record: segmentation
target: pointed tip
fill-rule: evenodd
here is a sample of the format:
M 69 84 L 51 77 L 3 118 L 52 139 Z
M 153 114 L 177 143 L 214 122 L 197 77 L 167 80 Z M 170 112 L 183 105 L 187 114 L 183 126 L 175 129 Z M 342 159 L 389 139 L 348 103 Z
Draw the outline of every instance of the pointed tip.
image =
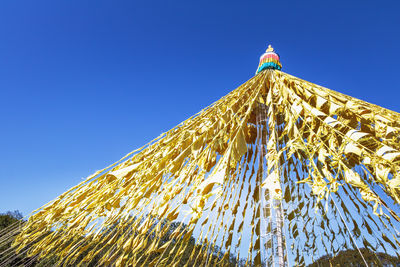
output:
M 267 49 L 266 52 L 273 52 L 274 50 L 274 48 L 269 44 Z

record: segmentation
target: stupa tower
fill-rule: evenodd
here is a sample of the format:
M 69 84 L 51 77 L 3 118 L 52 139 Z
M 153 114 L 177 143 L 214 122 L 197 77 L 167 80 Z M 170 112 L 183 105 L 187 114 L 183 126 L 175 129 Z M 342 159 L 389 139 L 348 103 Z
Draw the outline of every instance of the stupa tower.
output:
M 0 247 L 11 242 L 12 246 L 0 254 L 0 266 L 40 263 L 67 266 L 309 266 L 340 264 L 344 258 L 352 264 L 381 265 L 387 261 L 395 262 L 400 256 L 400 208 L 400 114 L 392 111 L 314 84 L 283 72 L 279 56 L 270 45 L 261 57 L 255 76 L 213 104 L 111 165 L 95 172 L 79 184 L 32 213 L 25 223 L 21 221 L 0 232 Z

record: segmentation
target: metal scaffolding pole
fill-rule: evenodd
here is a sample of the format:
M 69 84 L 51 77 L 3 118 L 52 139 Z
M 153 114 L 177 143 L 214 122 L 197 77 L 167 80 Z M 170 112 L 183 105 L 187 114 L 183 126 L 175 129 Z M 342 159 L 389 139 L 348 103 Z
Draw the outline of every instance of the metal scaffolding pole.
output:
M 276 223 L 276 232 L 277 244 L 277 248 L 279 267 L 283 267 L 285 266 L 284 247 L 283 233 L 282 229 L 283 225 L 282 219 L 281 200 L 276 200 L 275 202 L 274 208 L 276 213 L 275 217 Z
M 264 249 L 262 266 L 284 267 L 287 266 L 285 260 L 285 248 L 283 234 L 283 216 L 281 200 L 275 199 L 272 198 L 272 194 L 266 189 L 260 188 L 261 198 L 261 203 L 263 206 L 260 219 L 264 228 L 264 241 L 262 246 Z M 259 145 L 259 168 L 261 168 L 260 175 L 263 182 L 268 174 L 264 169 L 265 149 L 266 149 L 267 137 L 266 135 L 268 122 L 267 113 L 267 106 L 263 104 L 259 103 L 257 110 L 256 117 L 257 123 L 261 133 L 261 145 Z M 271 257 L 272 261 L 269 261 Z

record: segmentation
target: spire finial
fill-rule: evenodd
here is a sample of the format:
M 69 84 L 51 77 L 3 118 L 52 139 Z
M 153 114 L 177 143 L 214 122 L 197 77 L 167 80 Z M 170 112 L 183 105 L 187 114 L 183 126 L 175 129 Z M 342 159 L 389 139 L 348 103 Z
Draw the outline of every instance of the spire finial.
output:
M 256 74 L 257 74 L 263 70 L 266 69 L 274 69 L 281 70 L 282 66 L 280 62 L 280 60 L 279 55 L 275 52 L 273 47 L 270 45 L 268 45 L 268 47 L 266 51 L 260 58 L 260 60 L 258 68 L 256 72 Z
M 269 44 L 267 49 L 266 52 L 274 52 L 274 48 Z

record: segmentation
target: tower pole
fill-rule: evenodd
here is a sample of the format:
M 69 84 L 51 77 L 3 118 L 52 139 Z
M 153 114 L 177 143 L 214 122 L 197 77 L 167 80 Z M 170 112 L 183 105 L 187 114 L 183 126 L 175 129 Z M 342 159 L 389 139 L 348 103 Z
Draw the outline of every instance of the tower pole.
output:
M 264 237 L 269 236 L 271 241 L 272 263 L 272 267 L 285 267 L 285 249 L 283 235 L 283 215 L 281 205 L 281 200 L 273 198 L 273 194 L 266 189 L 260 188 L 261 197 L 260 198 L 263 207 L 261 217 L 264 227 Z M 261 140 L 259 148 L 259 168 L 261 169 L 259 178 L 263 181 L 267 178 L 268 173 L 264 169 L 264 162 L 266 151 L 265 151 L 267 142 L 266 138 L 267 118 L 267 106 L 263 104 L 259 103 L 257 109 L 256 119 L 258 125 L 261 129 Z M 263 260 L 266 266 L 268 259 L 268 239 L 264 238 L 265 241 L 262 246 L 264 250 L 264 256 Z M 270 134 L 276 134 L 274 129 Z M 269 119 L 275 119 L 274 117 Z M 275 243 L 276 240 L 276 247 Z
M 279 142 L 277 114 L 278 110 L 275 105 L 274 100 L 274 96 L 276 88 L 269 83 L 265 82 L 264 96 L 267 104 L 258 103 L 256 120 L 259 128 L 261 129 L 261 144 L 259 148 L 260 158 L 259 162 L 260 174 L 261 179 L 266 182 L 266 186 L 260 187 L 260 192 L 262 192 L 261 201 L 263 208 L 260 216 L 264 224 L 265 234 L 265 241 L 263 245 L 264 249 L 264 261 L 266 266 L 271 255 L 272 258 L 272 266 L 282 267 L 286 267 L 285 258 L 285 241 L 283 237 L 283 223 L 282 198 L 280 175 L 280 164 L 278 156 L 279 148 Z M 266 79 L 273 80 L 273 70 L 281 70 L 282 66 L 279 56 L 269 44 L 268 48 L 260 58 L 259 65 L 256 74 L 262 71 L 266 71 Z M 264 166 L 264 160 L 267 153 L 267 164 L 266 171 L 263 170 Z M 268 130 L 270 139 L 274 139 L 273 144 L 269 144 L 270 140 L 267 140 L 267 131 Z M 270 244 L 271 249 L 268 248 L 268 244 Z M 268 255 L 269 250 L 272 254 Z M 268 86 L 273 88 L 266 88 Z
M 259 191 L 260 196 L 259 197 L 262 207 L 260 215 L 260 224 L 261 228 L 265 231 L 264 233 L 260 231 L 262 243 L 260 247 L 263 251 L 262 257 L 261 266 L 266 266 L 268 262 L 268 253 L 267 245 L 268 241 L 267 237 L 268 233 L 268 221 L 270 214 L 271 216 L 270 209 L 269 200 L 266 199 L 266 191 L 262 187 L 262 183 L 265 179 L 264 169 L 264 165 L 266 141 L 266 137 L 264 133 L 267 125 L 267 115 L 266 106 L 259 102 L 256 108 L 257 133 L 257 137 L 260 138 L 260 142 L 257 143 L 259 156 L 258 163 L 258 167 L 259 169 L 257 177 L 259 186 L 260 186 Z
M 266 177 L 265 178 L 264 171 L 264 165 L 266 141 L 266 137 L 264 133 L 267 125 L 267 114 L 266 107 L 263 103 L 258 103 L 256 111 L 256 118 L 259 136 L 261 140 L 258 144 L 259 158 L 259 167 L 258 176 L 260 188 L 259 189 L 260 196 L 259 198 L 261 202 L 262 207 L 260 215 L 260 226 L 264 228 L 265 232 L 263 234 L 260 230 L 260 234 L 264 237 L 259 239 L 264 241 L 260 247 L 264 250 L 261 264 L 266 266 L 268 261 L 267 248 L 268 221 L 270 214 L 271 216 L 270 209 L 269 200 L 266 199 L 266 190 L 263 190 L 262 183 Z
M 274 208 L 276 213 L 275 220 L 276 218 L 276 232 L 278 256 L 279 267 L 283 267 L 285 266 L 284 253 L 284 248 L 283 233 L 282 228 L 283 224 L 282 219 L 281 200 L 276 200 L 276 204 Z
M 278 197 L 275 197 L 275 194 L 269 194 L 270 198 L 273 203 L 275 227 L 274 236 L 277 242 L 276 252 L 272 252 L 277 254 L 278 262 L 278 266 L 282 267 L 286 266 L 285 261 L 285 255 L 283 233 L 283 220 L 282 205 L 281 174 L 280 160 L 278 157 L 276 160 L 274 172 L 278 173 L 276 179 L 279 184 L 280 194 Z M 272 109 L 270 120 L 275 120 L 273 124 L 273 129 L 269 129 L 270 131 L 270 135 L 274 135 L 275 141 L 276 143 L 274 147 L 277 156 L 280 149 L 279 143 L 279 133 L 278 135 L 279 128 L 277 124 L 278 123 L 277 114 L 278 109 L 276 108 L 275 103 L 272 96 L 271 110 Z M 272 88 L 269 89 L 272 90 Z

